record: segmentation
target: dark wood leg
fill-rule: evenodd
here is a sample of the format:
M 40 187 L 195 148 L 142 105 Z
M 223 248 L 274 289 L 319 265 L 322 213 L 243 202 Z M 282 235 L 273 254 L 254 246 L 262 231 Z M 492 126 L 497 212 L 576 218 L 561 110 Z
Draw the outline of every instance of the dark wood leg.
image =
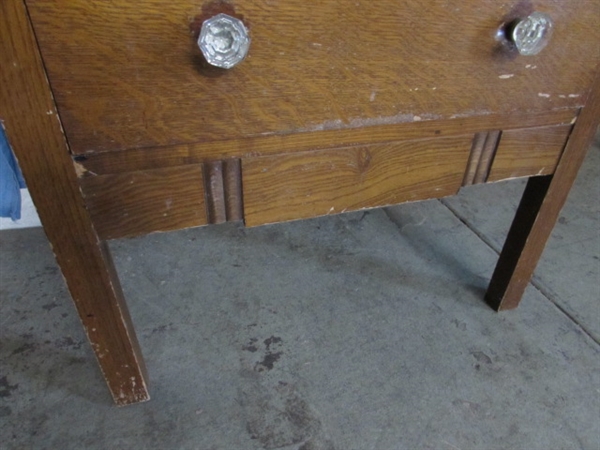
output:
M 496 310 L 512 309 L 518 306 L 521 297 L 531 277 L 545 243 L 546 239 L 539 234 L 539 230 L 534 230 L 536 221 L 552 180 L 552 176 L 530 178 L 524 192 L 490 283 L 486 295 L 486 301 Z M 526 249 L 530 236 L 538 240 L 543 239 L 535 249 L 535 255 L 532 249 Z
M 486 301 L 495 309 L 499 311 L 517 307 L 524 291 L 532 276 L 535 268 L 562 208 L 597 129 L 600 118 L 600 83 L 598 77 L 593 84 L 586 106 L 581 112 L 560 160 L 554 175 L 530 178 L 508 235 L 486 294 Z
M 0 67 L 0 115 L 9 141 L 18 159 L 45 230 L 91 344 L 116 404 L 122 405 L 148 400 L 147 379 L 140 350 L 107 247 L 98 237 L 82 199 L 77 177 L 44 70 L 24 3 L 20 0 L 3 0 L 0 4 Z

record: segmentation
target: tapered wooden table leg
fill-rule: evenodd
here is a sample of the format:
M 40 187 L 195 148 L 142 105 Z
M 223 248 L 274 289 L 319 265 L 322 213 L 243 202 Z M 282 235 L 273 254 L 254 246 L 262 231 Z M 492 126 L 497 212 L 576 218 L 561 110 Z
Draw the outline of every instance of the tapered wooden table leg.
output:
M 103 373 L 116 403 L 122 405 L 149 399 L 145 371 L 141 354 L 112 262 L 105 243 L 100 241 L 84 205 L 77 178 L 37 47 L 24 3 L 20 0 L 2 0 L 0 6 L 0 116 L 10 143 L 18 159 L 41 220 Z
M 597 129 L 600 118 L 600 78 L 595 79 L 586 106 L 581 112 L 554 174 L 549 176 L 530 178 L 517 211 L 486 294 L 486 300 L 495 310 L 505 310 L 517 307 L 524 291 L 532 276 L 535 268 L 562 208 Z

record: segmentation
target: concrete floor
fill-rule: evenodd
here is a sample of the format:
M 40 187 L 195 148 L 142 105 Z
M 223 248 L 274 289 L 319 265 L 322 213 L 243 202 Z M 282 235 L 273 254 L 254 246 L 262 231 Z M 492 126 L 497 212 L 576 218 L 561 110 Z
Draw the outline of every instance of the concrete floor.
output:
M 600 146 L 591 151 L 519 310 L 496 314 L 481 299 L 523 186 L 520 181 L 468 188 L 455 198 L 251 229 L 231 224 L 116 241 L 111 245 L 150 372 L 152 401 L 124 408 L 114 408 L 41 229 L 1 231 L 0 449 L 18 449 L 385 450 L 408 449 L 600 449 L 600 261 L 599 212 Z

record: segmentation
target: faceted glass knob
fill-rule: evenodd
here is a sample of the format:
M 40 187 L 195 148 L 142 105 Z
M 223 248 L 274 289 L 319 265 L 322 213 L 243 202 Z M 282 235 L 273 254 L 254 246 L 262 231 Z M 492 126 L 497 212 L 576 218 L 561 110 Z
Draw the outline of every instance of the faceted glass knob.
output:
M 553 25 L 551 18 L 543 13 L 535 12 L 524 19 L 517 22 L 512 30 L 510 38 L 514 43 L 519 53 L 526 56 L 538 54 L 548 43 L 552 33 Z
M 198 44 L 207 62 L 214 66 L 227 69 L 232 68 L 244 59 L 248 52 L 250 41 L 248 31 L 242 22 L 238 19 L 225 14 L 219 14 L 203 22 L 199 38 L 198 39 Z

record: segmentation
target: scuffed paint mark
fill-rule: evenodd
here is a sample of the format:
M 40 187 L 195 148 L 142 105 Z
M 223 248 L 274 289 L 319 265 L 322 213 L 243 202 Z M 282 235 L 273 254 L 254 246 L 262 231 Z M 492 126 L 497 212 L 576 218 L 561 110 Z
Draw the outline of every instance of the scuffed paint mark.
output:
M 468 110 L 463 113 L 459 113 L 451 115 L 449 118 L 452 119 L 469 117 L 474 116 L 483 116 L 492 114 L 492 111 L 488 110 Z
M 370 96 L 370 101 L 373 102 L 375 100 L 376 96 L 376 91 L 372 91 L 371 95 Z
M 508 79 L 514 77 L 514 74 L 504 74 L 497 77 L 500 79 Z
M 567 97 L 572 98 L 577 98 L 581 95 L 579 94 L 569 94 L 569 96 Z
M 360 128 L 368 126 L 387 125 L 391 125 L 401 123 L 408 123 L 423 120 L 430 120 L 441 119 L 442 116 L 434 114 L 422 114 L 419 116 L 412 114 L 397 114 L 399 115 L 392 116 L 369 118 L 355 118 L 348 121 L 343 121 L 339 119 L 325 122 L 318 125 L 301 128 L 296 130 L 298 132 L 308 132 L 321 131 L 345 128 Z
M 544 98 L 550 98 L 551 95 L 546 93 L 538 93 L 538 96 Z

